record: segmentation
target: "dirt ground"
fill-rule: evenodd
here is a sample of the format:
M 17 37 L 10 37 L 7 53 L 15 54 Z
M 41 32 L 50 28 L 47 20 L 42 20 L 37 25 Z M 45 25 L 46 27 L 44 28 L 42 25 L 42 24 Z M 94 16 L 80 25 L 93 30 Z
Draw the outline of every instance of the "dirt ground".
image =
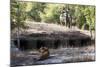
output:
M 68 47 L 64 48 L 54 49 L 49 49 L 50 53 L 50 57 L 44 60 L 36 60 L 39 58 L 38 51 L 36 50 L 32 50 L 34 51 L 30 50 L 32 51 L 20 51 L 12 52 L 11 55 L 11 66 L 18 66 L 31 65 L 35 65 L 50 64 L 63 63 L 67 63 L 80 62 L 95 61 L 95 46 L 85 46 L 87 47 L 72 48 L 66 48 Z

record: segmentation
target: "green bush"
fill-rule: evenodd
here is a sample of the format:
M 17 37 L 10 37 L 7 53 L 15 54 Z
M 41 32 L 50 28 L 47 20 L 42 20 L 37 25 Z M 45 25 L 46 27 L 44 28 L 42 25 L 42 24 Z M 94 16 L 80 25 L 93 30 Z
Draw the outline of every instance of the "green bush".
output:
M 45 6 L 48 6 L 44 9 L 44 13 L 41 13 L 40 16 L 43 22 L 52 23 L 59 23 L 60 10 L 60 6 L 62 5 L 56 4 L 57 5 L 52 4 L 48 4 Z

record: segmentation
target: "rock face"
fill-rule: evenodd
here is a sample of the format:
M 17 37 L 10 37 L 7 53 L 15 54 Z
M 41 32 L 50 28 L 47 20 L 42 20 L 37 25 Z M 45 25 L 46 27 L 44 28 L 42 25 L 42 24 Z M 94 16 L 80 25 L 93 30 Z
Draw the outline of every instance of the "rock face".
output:
M 20 47 L 22 48 L 19 48 L 23 50 L 30 49 L 38 49 L 43 46 L 44 47 L 55 48 L 66 47 L 70 46 L 77 47 L 83 46 L 90 45 L 91 41 L 91 38 L 90 37 L 79 32 L 78 31 L 76 36 L 75 32 L 71 32 L 70 34 L 68 33 L 56 34 L 54 33 L 49 35 L 47 34 L 33 34 L 26 36 L 25 36 L 21 38 L 20 39 Z M 16 46 L 19 46 L 17 44 L 17 40 L 14 41 Z
M 75 27 L 74 27 L 70 29 L 67 28 L 67 27 L 55 24 L 39 23 L 40 22 L 35 23 L 37 22 L 30 22 L 26 24 L 28 25 L 27 26 L 30 28 L 23 30 L 25 31 L 20 32 L 20 49 L 24 50 L 29 49 L 34 49 L 32 48 L 37 49 L 38 49 L 42 46 L 52 48 L 66 47 L 69 46 L 82 46 L 90 44 L 91 40 L 90 35 L 89 37 L 89 33 L 86 33 L 82 31 Z M 17 43 L 17 39 L 15 36 L 14 40 L 15 38 L 14 42 L 16 46 L 18 46 Z

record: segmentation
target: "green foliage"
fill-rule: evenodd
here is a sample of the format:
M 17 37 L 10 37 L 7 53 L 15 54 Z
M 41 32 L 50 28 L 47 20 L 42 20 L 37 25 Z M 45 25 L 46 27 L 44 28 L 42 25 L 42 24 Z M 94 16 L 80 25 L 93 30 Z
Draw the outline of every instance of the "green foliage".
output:
M 25 28 L 23 27 L 25 27 L 25 23 L 26 15 L 25 10 L 26 4 L 23 2 L 19 2 L 16 0 L 11 0 L 11 29 L 13 29 L 17 27 Z
M 95 7 L 93 6 L 84 6 L 76 5 L 75 8 L 76 8 L 75 11 L 75 16 L 77 20 L 76 22 L 78 27 L 81 28 L 87 27 L 88 31 L 90 28 L 90 26 L 93 31 L 95 28 Z
M 40 22 L 41 20 L 40 16 L 40 12 L 43 12 L 45 5 L 44 3 L 32 3 L 32 8 L 28 13 L 29 17 L 35 21 L 36 21 Z
M 41 13 L 40 16 L 41 17 L 42 21 L 50 23 L 54 23 L 59 22 L 59 18 L 60 12 L 59 11 L 60 9 L 58 4 L 55 5 L 51 4 L 47 4 L 45 10 L 44 8 L 44 13 Z
M 65 7 L 65 9 L 69 9 L 69 13 L 72 17 L 72 21 L 73 19 L 72 23 L 75 23 L 77 27 L 81 28 L 79 29 L 95 30 L 95 6 L 89 6 L 79 5 L 63 4 L 52 4 L 46 3 L 30 2 L 19 2 L 16 0 L 11 0 L 11 25 L 12 29 L 13 29 L 18 26 L 24 28 L 25 24 L 25 22 L 24 21 L 28 19 L 29 20 L 33 20 L 37 22 L 41 22 L 41 21 L 49 23 L 56 23 L 60 24 L 60 22 L 59 18 L 62 8 Z

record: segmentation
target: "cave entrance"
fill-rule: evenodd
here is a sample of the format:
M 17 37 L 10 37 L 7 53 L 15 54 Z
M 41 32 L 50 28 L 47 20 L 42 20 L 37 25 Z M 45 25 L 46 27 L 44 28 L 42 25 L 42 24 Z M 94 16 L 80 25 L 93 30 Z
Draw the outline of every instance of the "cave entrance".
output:
M 28 48 L 28 41 L 24 39 L 20 39 L 20 43 L 19 47 L 18 47 L 18 43 L 16 39 L 14 42 L 15 46 L 18 48 L 23 51 L 23 50 L 27 50 Z
M 42 40 L 37 40 L 37 43 L 36 48 L 38 49 L 42 47 L 45 47 L 45 42 Z
M 54 48 L 56 49 L 60 46 L 61 42 L 60 40 L 59 40 L 55 40 L 54 45 L 53 49 Z

